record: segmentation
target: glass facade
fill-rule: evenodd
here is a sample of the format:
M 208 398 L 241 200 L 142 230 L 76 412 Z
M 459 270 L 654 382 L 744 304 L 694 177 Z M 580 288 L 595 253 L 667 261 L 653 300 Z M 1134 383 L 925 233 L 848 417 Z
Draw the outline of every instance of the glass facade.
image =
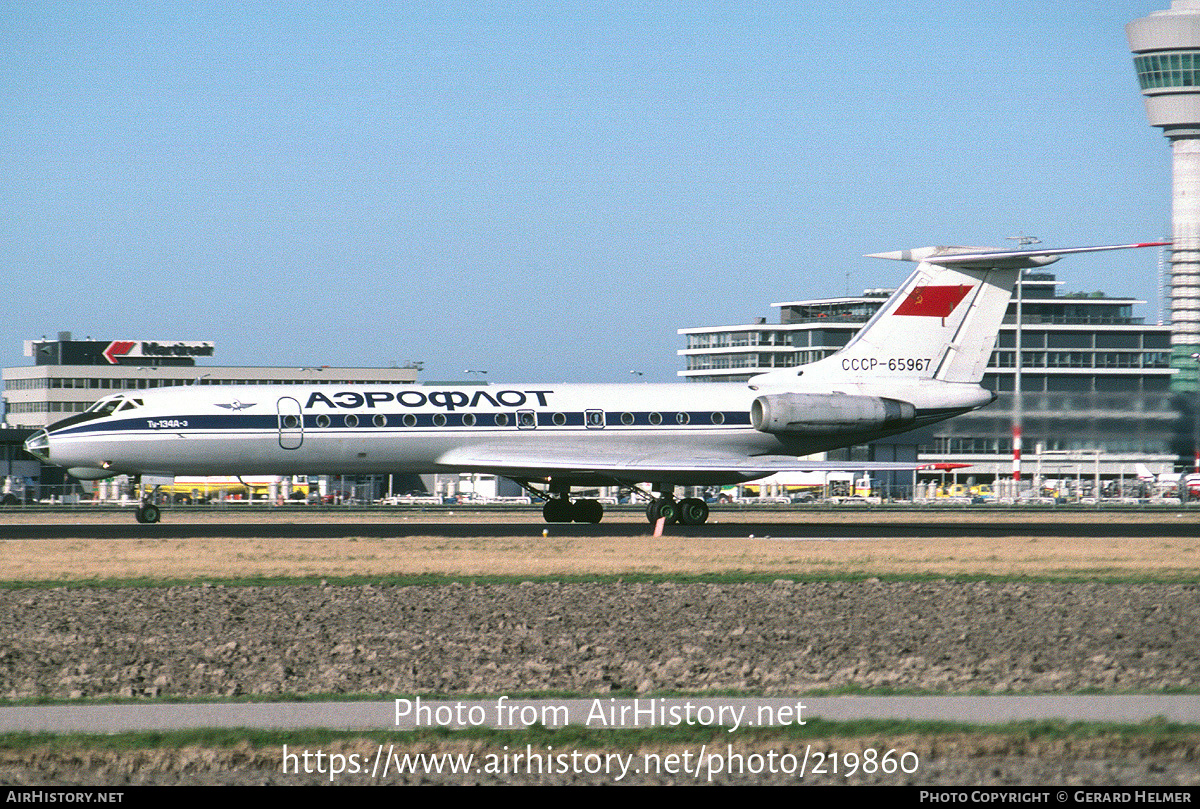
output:
M 1042 272 L 1025 277 L 1022 332 L 1022 402 L 1024 446 L 1028 469 L 1037 447 L 1053 452 L 1105 452 L 1110 458 L 1106 474 L 1119 474 L 1121 464 L 1144 462 L 1171 465 L 1177 456 L 1190 453 L 1190 430 L 1181 420 L 1181 403 L 1170 393 L 1170 325 L 1148 325 L 1133 313 L 1134 299 L 1109 297 L 1099 292 L 1058 295 L 1055 275 Z M 886 300 L 880 295 L 781 304 L 781 324 L 682 330 L 688 347 L 680 351 L 687 368 L 679 374 L 691 381 L 745 382 L 757 373 L 816 361 L 838 351 Z M 1007 474 L 1011 471 L 1013 394 L 1015 383 L 1015 302 L 1005 319 L 982 384 L 999 394 L 996 403 L 912 434 L 922 459 L 971 463 L 975 474 Z M 752 353 L 733 347 L 735 340 L 774 349 Z
M 1140 86 L 1143 91 L 1166 88 L 1195 87 L 1200 88 L 1200 51 L 1190 50 L 1156 52 L 1135 56 L 1134 62 Z
M 125 365 L 69 365 L 41 362 L 30 366 L 3 369 L 3 418 L 9 425 L 20 427 L 44 427 L 66 414 L 81 412 L 98 399 L 114 391 L 197 385 L 329 385 L 408 384 L 416 381 L 416 370 L 409 368 L 291 368 L 176 365 L 137 366 Z M 55 347 L 54 355 L 59 356 L 61 343 L 38 344 Z

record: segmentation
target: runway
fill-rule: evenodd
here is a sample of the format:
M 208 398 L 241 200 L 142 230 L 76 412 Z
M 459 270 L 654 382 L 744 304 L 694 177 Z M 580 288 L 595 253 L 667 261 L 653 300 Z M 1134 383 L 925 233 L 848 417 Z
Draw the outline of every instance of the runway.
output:
M 735 698 L 612 698 L 521 700 L 503 698 L 451 700 L 387 700 L 352 702 L 85 704 L 0 707 L 0 733 L 108 733 L 230 728 L 265 730 L 325 729 L 363 731 L 409 731 L 419 728 L 461 729 L 471 727 L 516 729 L 539 723 L 551 728 L 572 725 L 596 729 L 623 729 L 670 725 L 702 725 L 734 729 L 801 724 L 817 719 L 833 722 L 866 719 L 981 724 L 1052 720 L 1129 724 L 1158 720 L 1182 724 L 1200 724 L 1200 696 L 1180 695 L 1063 696 L 942 696 Z
M 436 521 L 356 522 L 261 521 L 250 518 L 242 521 L 172 521 L 169 512 L 162 523 L 146 525 L 130 522 L 91 522 L 84 518 L 74 521 L 0 525 L 0 540 L 75 539 L 189 539 L 215 537 L 274 539 L 336 539 L 350 536 L 370 538 L 402 538 L 435 535 L 453 539 L 473 537 L 522 538 L 541 535 L 544 530 L 557 537 L 635 537 L 651 535 L 654 527 L 643 521 L 605 522 L 597 525 L 502 521 L 483 516 L 476 520 L 454 522 Z M 880 522 L 774 522 L 725 517 L 702 526 L 669 526 L 666 532 L 675 537 L 720 538 L 831 539 L 989 537 L 1123 538 L 1152 536 L 1174 538 L 1200 538 L 1200 520 L 1189 518 L 1164 520 L 1152 524 L 1116 519 L 1106 522 L 1079 522 L 1043 516 L 1000 522 L 965 521 L 939 515 L 926 521 L 909 520 Z

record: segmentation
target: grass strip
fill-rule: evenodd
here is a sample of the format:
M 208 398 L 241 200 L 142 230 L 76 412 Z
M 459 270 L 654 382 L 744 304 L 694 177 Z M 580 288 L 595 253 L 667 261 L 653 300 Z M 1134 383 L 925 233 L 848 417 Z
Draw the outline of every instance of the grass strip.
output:
M 149 577 L 54 580 L 0 580 L 0 590 L 41 589 L 119 589 L 123 588 L 336 586 L 417 587 L 515 585 L 524 583 L 543 584 L 737 584 L 787 582 L 798 584 L 838 582 L 996 584 L 1068 583 L 1121 584 L 1196 584 L 1195 576 L 1182 574 L 1138 575 L 1101 569 L 1032 575 L 1012 574 L 974 574 L 804 573 L 792 574 L 779 572 L 765 573 L 734 571 L 694 574 L 655 573 L 506 575 L 422 574 L 323 576 L 282 576 L 206 577 L 162 579 Z
M 521 729 L 505 730 L 478 727 L 455 730 L 435 728 L 406 731 L 357 731 L 322 729 L 292 729 L 283 731 L 229 728 L 99 734 L 0 733 L 0 751 L 11 753 L 33 749 L 66 750 L 81 748 L 118 751 L 150 748 L 229 747 L 248 744 L 252 747 L 313 746 L 353 739 L 377 743 L 418 744 L 430 742 L 467 741 L 498 745 L 568 746 L 629 750 L 652 745 L 689 744 L 731 739 L 743 743 L 912 736 L 925 737 L 964 735 L 1004 739 L 1014 748 L 1024 745 L 1059 741 L 1108 739 L 1118 743 L 1161 749 L 1189 749 L 1200 752 L 1200 725 L 1179 724 L 1156 720 L 1137 725 L 1054 721 L 1029 721 L 995 725 L 918 721 L 869 720 L 837 721 L 812 719 L 801 725 L 743 729 L 731 734 L 727 728 L 708 726 L 681 726 L 640 729 L 591 729 L 575 725 L 554 729 L 533 725 Z
M 1200 695 L 1200 685 L 1169 687 L 1150 692 L 1089 688 L 1069 692 L 1051 691 L 996 692 L 986 689 L 947 692 L 913 688 L 865 687 L 853 683 L 835 688 L 816 689 L 786 694 L 771 694 L 759 691 L 737 690 L 677 691 L 670 690 L 642 693 L 631 690 L 618 690 L 601 694 L 550 690 L 504 692 L 502 696 L 517 700 L 652 699 L 794 699 L 840 697 L 919 697 L 942 698 L 977 697 L 1017 697 L 1136 696 Z M 0 707 L 71 705 L 228 704 L 355 702 L 387 703 L 399 699 L 448 702 L 461 701 L 485 701 L 499 699 L 500 694 L 476 692 L 458 693 L 400 693 L 394 694 L 329 692 L 305 694 L 248 694 L 233 696 L 160 696 L 156 698 L 107 696 L 83 700 L 64 697 L 32 697 L 13 700 L 0 699 Z

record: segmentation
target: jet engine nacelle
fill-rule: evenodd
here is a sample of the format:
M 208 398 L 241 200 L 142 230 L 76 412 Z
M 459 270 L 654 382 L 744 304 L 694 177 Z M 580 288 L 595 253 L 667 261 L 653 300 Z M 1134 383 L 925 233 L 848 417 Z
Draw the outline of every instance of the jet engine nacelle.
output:
M 113 477 L 115 473 L 111 470 L 107 469 L 90 467 L 72 467 L 67 469 L 68 474 L 80 480 L 93 481 Z
M 751 405 L 751 420 L 755 429 L 771 434 L 788 433 L 823 434 L 866 431 L 902 427 L 915 421 L 915 408 L 911 403 L 887 398 L 837 394 L 817 394 L 785 393 L 759 396 Z

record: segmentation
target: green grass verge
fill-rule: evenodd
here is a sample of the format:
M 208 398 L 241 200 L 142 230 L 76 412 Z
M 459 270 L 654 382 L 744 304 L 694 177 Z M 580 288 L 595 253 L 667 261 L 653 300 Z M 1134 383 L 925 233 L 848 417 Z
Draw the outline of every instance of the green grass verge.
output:
M 558 691 L 507 691 L 502 695 L 514 700 L 653 699 L 790 699 L 845 697 L 929 697 L 933 698 L 992 697 L 1155 696 L 1200 694 L 1200 686 L 1166 688 L 1152 692 L 1090 688 L 1067 692 L 1051 691 L 995 692 L 984 689 L 951 692 L 883 687 L 871 688 L 849 684 L 836 688 L 817 689 L 785 694 L 768 694 L 760 691 L 724 689 L 697 691 L 666 690 L 643 694 L 629 689 L 603 693 Z M 228 696 L 162 696 L 153 698 L 109 696 L 85 699 L 58 697 L 32 697 L 14 700 L 0 699 L 0 707 L 76 705 L 224 704 L 356 702 L 386 703 L 398 699 L 452 702 L 457 701 L 484 701 L 497 699 L 500 694 L 479 692 L 449 693 L 360 693 L 264 694 Z
M 247 744 L 253 747 L 318 746 L 341 740 L 362 739 L 377 743 L 411 744 L 465 739 L 500 746 L 569 746 L 629 750 L 651 745 L 690 744 L 717 741 L 753 742 L 876 737 L 971 735 L 1007 738 L 1014 745 L 1063 740 L 1114 739 L 1146 747 L 1200 747 L 1200 725 L 1186 725 L 1155 721 L 1136 725 L 1075 722 L 1017 722 L 1000 725 L 914 721 L 864 720 L 837 722 L 813 719 L 802 725 L 746 729 L 731 733 L 724 728 L 683 726 L 642 729 L 590 729 L 574 725 L 554 730 L 537 725 L 513 730 L 474 728 L 460 730 L 428 729 L 409 731 L 360 731 L 309 729 L 286 730 L 224 729 L 98 734 L 13 733 L 0 735 L 0 751 L 12 753 L 36 748 L 68 750 L 83 747 L 95 750 L 133 750 L 149 748 L 226 747 Z
M 0 589 L 168 588 L 188 587 L 373 586 L 388 587 L 470 585 L 513 585 L 525 582 L 568 584 L 572 583 L 723 584 L 767 583 L 784 580 L 796 583 L 874 581 L 892 583 L 1083 583 L 1124 584 L 1195 584 L 1195 576 L 1190 574 L 1131 575 L 1106 568 L 1034 575 L 849 573 L 843 574 L 794 574 L 783 572 L 768 573 L 733 571 L 697 574 L 645 573 L 600 574 L 552 574 L 531 576 L 423 574 L 277 577 L 259 576 L 226 578 L 200 577 L 181 579 L 137 578 L 38 580 L 0 580 Z

